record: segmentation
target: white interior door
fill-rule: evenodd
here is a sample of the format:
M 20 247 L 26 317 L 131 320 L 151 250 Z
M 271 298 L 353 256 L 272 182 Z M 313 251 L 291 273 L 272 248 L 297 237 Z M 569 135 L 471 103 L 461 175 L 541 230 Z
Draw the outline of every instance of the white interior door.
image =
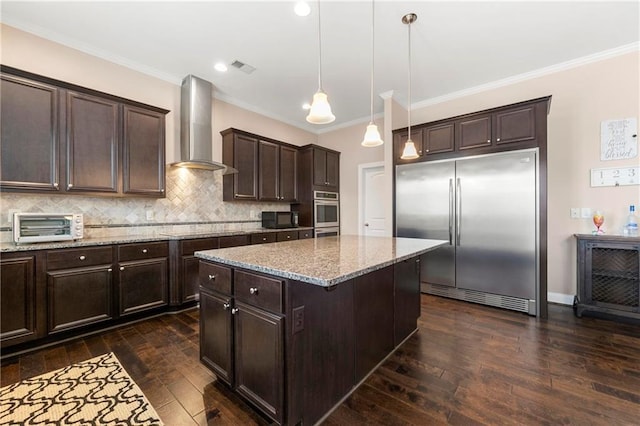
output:
M 369 167 L 362 167 L 362 171 L 361 178 L 362 182 L 360 198 L 361 202 L 361 227 L 360 234 L 367 236 L 387 236 L 385 226 L 385 207 L 383 203 L 383 191 L 385 183 L 384 172 L 384 165 L 377 165 Z

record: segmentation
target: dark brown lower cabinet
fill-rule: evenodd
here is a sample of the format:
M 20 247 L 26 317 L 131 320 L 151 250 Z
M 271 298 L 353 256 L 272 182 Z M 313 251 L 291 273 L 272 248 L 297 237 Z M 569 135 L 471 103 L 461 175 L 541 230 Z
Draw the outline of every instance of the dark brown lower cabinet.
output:
M 121 316 L 168 305 L 168 258 L 158 258 L 152 259 L 119 263 L 119 271 L 118 275 L 119 289 L 119 312 Z
M 200 358 L 202 362 L 214 372 L 216 376 L 228 384 L 233 383 L 233 352 L 232 354 L 233 341 L 231 309 L 231 297 L 218 294 L 214 292 L 203 289 L 200 293 Z
M 31 253 L 7 253 L 0 258 L 0 341 L 3 347 L 29 341 L 43 336 L 46 331 L 45 319 L 44 293 L 40 287 L 36 267 L 36 255 Z
M 235 335 L 235 385 L 237 392 L 244 396 L 276 421 L 282 423 L 284 368 L 283 327 L 284 321 L 282 317 L 237 301 L 234 309 Z
M 394 280 L 395 284 L 394 297 L 394 310 L 395 314 L 394 325 L 394 346 L 401 344 L 407 337 L 416 330 L 417 319 L 420 315 L 420 258 L 413 258 L 394 264 Z
M 104 264 L 82 268 L 66 269 L 47 272 L 48 302 L 48 330 L 50 334 L 77 328 L 113 319 L 112 286 L 112 264 Z

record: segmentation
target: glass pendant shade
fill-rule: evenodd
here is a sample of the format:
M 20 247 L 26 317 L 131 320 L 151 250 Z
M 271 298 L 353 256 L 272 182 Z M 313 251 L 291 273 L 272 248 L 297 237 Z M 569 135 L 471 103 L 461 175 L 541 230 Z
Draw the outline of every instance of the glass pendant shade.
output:
M 313 101 L 311 106 L 310 111 L 306 119 L 309 123 L 316 124 L 327 124 L 332 122 L 335 120 L 335 116 L 332 113 L 331 108 L 326 94 L 320 89 L 313 95 Z
M 383 144 L 383 140 L 381 138 L 380 134 L 376 125 L 371 122 L 367 127 L 365 135 L 361 145 L 365 147 L 374 147 L 379 146 Z
M 414 142 L 409 138 L 405 143 L 403 151 L 401 157 L 401 159 L 407 160 L 410 159 L 415 159 L 419 157 Z

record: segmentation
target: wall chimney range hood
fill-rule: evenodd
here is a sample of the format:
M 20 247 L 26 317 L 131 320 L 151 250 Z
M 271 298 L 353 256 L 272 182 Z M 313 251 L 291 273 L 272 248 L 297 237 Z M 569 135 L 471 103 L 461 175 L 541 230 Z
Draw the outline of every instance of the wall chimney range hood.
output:
M 209 170 L 220 170 L 225 174 L 239 173 L 235 168 L 212 160 L 212 95 L 213 85 L 207 81 L 189 74 L 183 79 L 181 89 L 181 118 L 180 141 L 181 161 L 172 163 L 171 166 Z

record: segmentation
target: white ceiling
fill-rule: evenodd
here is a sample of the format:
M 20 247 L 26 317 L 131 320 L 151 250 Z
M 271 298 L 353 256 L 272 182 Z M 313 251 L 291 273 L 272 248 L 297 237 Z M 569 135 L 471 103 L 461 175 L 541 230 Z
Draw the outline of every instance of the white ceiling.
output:
M 317 88 L 317 2 L 310 2 L 312 13 L 303 19 L 293 13 L 294 1 L 215 1 L 181 2 L 171 1 L 83 2 L 17 2 L 2 0 L 0 20 L 4 23 L 178 84 L 185 75 L 192 74 L 213 82 L 215 97 L 310 131 L 319 132 L 368 119 L 370 112 L 371 1 L 323 1 L 321 5 L 323 84 L 337 119 L 329 126 L 308 125 L 301 105 L 310 101 Z M 416 103 L 486 84 L 635 43 L 640 39 L 639 1 L 535 1 L 531 2 L 379 1 L 375 2 L 375 94 L 394 90 L 394 97 L 403 105 L 407 100 L 407 26 L 401 23 L 402 16 L 411 11 L 419 17 L 412 27 L 412 103 Z M 219 61 L 229 63 L 239 60 L 257 68 L 251 75 L 230 67 L 226 75 L 215 71 L 212 66 Z M 375 112 L 382 113 L 382 100 L 376 95 Z

